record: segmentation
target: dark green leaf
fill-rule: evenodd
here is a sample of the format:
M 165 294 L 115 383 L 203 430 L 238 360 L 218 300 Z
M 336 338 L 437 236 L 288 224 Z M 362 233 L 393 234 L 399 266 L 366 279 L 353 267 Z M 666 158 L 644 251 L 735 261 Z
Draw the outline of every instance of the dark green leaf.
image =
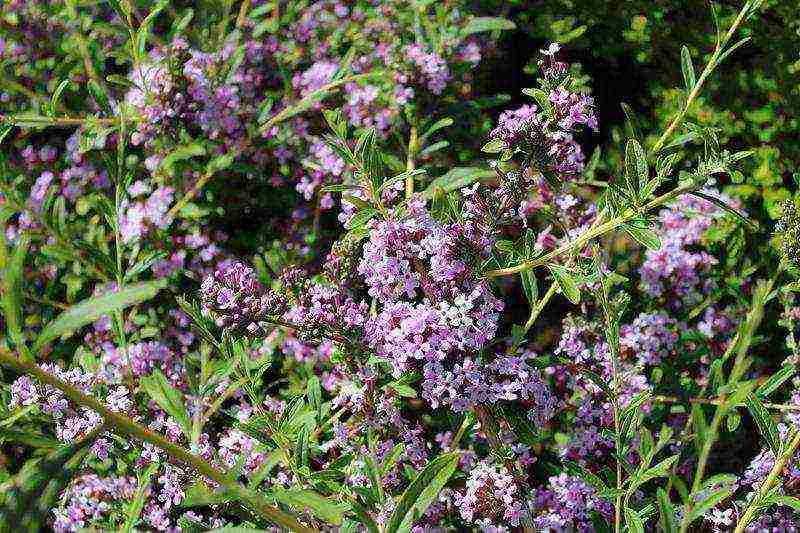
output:
M 776 456 L 780 455 L 781 445 L 779 434 L 775 422 L 766 408 L 756 395 L 750 393 L 746 398 L 745 402 L 759 429 L 766 442 Z
M 334 502 L 328 499 L 316 492 L 308 489 L 296 489 L 282 490 L 272 491 L 272 496 L 279 502 L 299 510 L 308 509 L 317 517 L 329 523 L 337 526 L 342 523 L 343 515 L 347 508 L 344 504 Z
M 182 393 L 173 387 L 162 372 L 157 368 L 151 375 L 141 378 L 140 383 L 140 387 L 170 416 L 180 423 L 186 435 L 190 438 L 191 434 L 191 427 L 189 415 L 183 400 Z
M 483 32 L 494 31 L 513 30 L 517 26 L 511 21 L 506 19 L 495 17 L 473 17 L 461 31 L 462 38 L 473 34 Z
M 126 533 L 132 532 L 138 521 L 145 503 L 146 495 L 153 475 L 159 467 L 158 463 L 152 462 L 138 477 L 138 484 L 137 489 L 132 500 L 128 506 L 126 513 L 126 520 L 123 526 L 122 531 Z
M 687 47 L 684 45 L 681 49 L 681 67 L 685 86 L 687 93 L 692 91 L 696 83 L 696 77 L 690 53 Z
M 419 474 L 404 492 L 387 525 L 387 533 L 395 533 L 408 531 L 413 523 L 422 516 L 455 471 L 459 461 L 459 454 L 454 452 L 441 455 L 429 463 Z
M 37 353 L 47 344 L 60 337 L 72 333 L 81 327 L 91 323 L 102 317 L 111 313 L 153 298 L 160 290 L 166 286 L 167 280 L 163 279 L 155 281 L 149 281 L 127 286 L 115 292 L 111 292 L 85 300 L 73 306 L 59 315 L 55 320 L 47 324 L 40 333 L 34 344 L 33 351 Z
M 548 268 L 556 281 L 565 297 L 572 303 L 577 305 L 580 301 L 580 291 L 578 287 L 578 282 L 574 275 L 564 266 L 553 264 L 549 264 Z
M 659 510 L 660 522 L 660 526 L 665 533 L 673 533 L 677 531 L 675 520 L 676 515 L 675 510 L 671 502 L 669 497 L 663 488 L 659 487 L 657 490 L 657 501 Z

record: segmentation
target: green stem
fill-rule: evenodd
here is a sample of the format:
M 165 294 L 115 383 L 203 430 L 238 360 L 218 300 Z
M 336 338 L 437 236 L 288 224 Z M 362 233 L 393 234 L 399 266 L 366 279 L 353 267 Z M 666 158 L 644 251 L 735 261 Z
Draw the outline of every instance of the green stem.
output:
M 716 67 L 727 43 L 728 43 L 739 27 L 744 22 L 747 12 L 751 9 L 749 0 L 740 11 L 736 19 L 720 42 L 718 42 L 710 59 L 688 95 L 685 104 L 678 113 L 672 120 L 665 131 L 657 141 L 652 148 L 651 153 L 658 153 L 664 146 L 674 132 L 682 123 L 684 118 L 693 102 L 699 95 L 706 80 Z
M 755 517 L 765 496 L 770 492 L 777 483 L 784 470 L 800 445 L 800 431 L 796 431 L 787 448 L 776 461 L 773 467 L 765 480 L 761 485 L 756 494 L 737 523 L 734 533 L 743 533 L 745 529 Z
M 523 262 L 515 266 L 501 269 L 485 271 L 485 277 L 498 277 L 511 275 L 544 265 L 564 254 L 579 249 L 593 239 L 603 235 L 636 218 L 641 217 L 642 213 L 631 209 L 624 214 L 613 218 L 607 222 L 595 225 L 575 239 L 535 259 Z M 642 211 L 646 212 L 660 206 L 693 189 L 695 184 L 680 186 L 652 200 L 643 206 Z
M 112 411 L 94 398 L 85 394 L 69 384 L 46 372 L 33 363 L 20 360 L 7 351 L 0 351 L 0 364 L 12 368 L 18 373 L 28 375 L 63 392 L 65 396 L 80 406 L 89 408 L 101 415 L 109 431 L 113 428 L 117 432 L 149 443 L 159 448 L 172 457 L 187 464 L 201 474 L 224 487 L 259 515 L 270 521 L 294 531 L 312 533 L 314 530 L 302 525 L 293 517 L 266 502 L 263 497 L 234 481 L 223 472 L 215 468 L 203 459 L 190 453 L 171 442 L 161 435 L 153 432 L 123 415 Z
M 410 199 L 414 192 L 414 177 L 412 173 L 415 168 L 415 157 L 419 147 L 418 131 L 416 126 L 411 126 L 407 151 L 406 172 L 408 173 L 405 184 L 405 195 L 406 199 Z
M 723 358 L 729 357 L 736 351 L 736 357 L 730 374 L 726 382 L 726 389 L 730 390 L 734 386 L 739 383 L 749 367 L 751 362 L 748 356 L 748 351 L 754 335 L 763 318 L 764 308 L 774 285 L 781 273 L 780 267 L 774 277 L 768 282 L 761 282 L 756 286 L 753 296 L 753 304 L 735 339 Z M 686 533 L 690 525 L 689 518 L 692 508 L 692 495 L 696 494 L 701 488 L 710 454 L 716 442 L 722 422 L 734 406 L 727 401 L 729 394 L 720 394 L 710 426 L 704 437 L 692 483 L 689 500 L 684 513 L 680 528 L 681 533 Z

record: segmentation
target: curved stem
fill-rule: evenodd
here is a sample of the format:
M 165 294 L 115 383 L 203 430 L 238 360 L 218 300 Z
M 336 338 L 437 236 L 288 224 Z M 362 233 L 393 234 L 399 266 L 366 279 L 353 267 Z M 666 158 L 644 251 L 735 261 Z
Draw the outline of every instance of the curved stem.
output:
M 575 239 L 535 259 L 523 262 L 512 267 L 487 271 L 484 275 L 490 278 L 511 275 L 544 265 L 564 254 L 579 249 L 593 239 L 610 232 L 629 221 L 641 216 L 640 212 L 629 210 L 625 214 L 615 217 L 608 221 L 594 226 Z M 694 184 L 680 186 L 650 201 L 641 209 L 645 212 L 652 210 L 693 189 Z
M 774 487 L 800 444 L 800 430 L 794 434 L 787 448 L 776 461 L 773 467 L 765 480 L 761 485 L 756 494 L 737 523 L 734 533 L 743 533 L 745 529 L 754 518 L 764 498 Z
M 751 9 L 749 0 L 741 9 L 736 19 L 720 42 L 716 46 L 711 58 L 710 59 L 688 95 L 684 105 L 652 148 L 651 152 L 656 153 L 660 151 L 675 131 L 682 123 L 684 118 L 693 102 L 699 95 L 706 80 L 716 67 L 724 50 L 725 45 L 728 43 L 739 27 L 743 23 L 747 13 Z
M 85 394 L 76 388 L 43 370 L 34 363 L 21 360 L 5 350 L 0 350 L 0 364 L 11 368 L 21 374 L 28 375 L 63 392 L 65 396 L 80 406 L 89 408 L 101 415 L 109 431 L 114 430 L 120 433 L 149 443 L 159 448 L 172 457 L 187 464 L 201 474 L 222 486 L 248 505 L 255 512 L 270 521 L 293 531 L 311 533 L 315 531 L 299 523 L 296 519 L 270 504 L 259 494 L 248 489 L 232 479 L 225 473 L 215 468 L 203 459 L 174 444 L 161 435 L 153 432 L 137 423 L 126 416 L 112 411 L 96 399 Z

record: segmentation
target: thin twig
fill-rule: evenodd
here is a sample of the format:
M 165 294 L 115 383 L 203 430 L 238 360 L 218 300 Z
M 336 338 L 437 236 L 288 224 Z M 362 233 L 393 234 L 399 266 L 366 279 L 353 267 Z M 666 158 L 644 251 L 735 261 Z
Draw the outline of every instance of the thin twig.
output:
M 262 496 L 232 480 L 227 474 L 215 468 L 204 459 L 189 452 L 171 442 L 161 435 L 140 425 L 126 416 L 112 411 L 96 399 L 82 392 L 68 383 L 48 373 L 32 362 L 23 361 L 5 350 L 0 350 L 0 364 L 11 368 L 21 374 L 28 375 L 63 392 L 66 397 L 82 407 L 86 407 L 95 411 L 104 419 L 109 431 L 114 430 L 119 433 L 154 445 L 172 457 L 190 466 L 203 475 L 219 484 L 248 505 L 251 509 L 270 521 L 294 531 L 312 533 L 314 530 L 302 525 L 293 517 L 266 502 Z

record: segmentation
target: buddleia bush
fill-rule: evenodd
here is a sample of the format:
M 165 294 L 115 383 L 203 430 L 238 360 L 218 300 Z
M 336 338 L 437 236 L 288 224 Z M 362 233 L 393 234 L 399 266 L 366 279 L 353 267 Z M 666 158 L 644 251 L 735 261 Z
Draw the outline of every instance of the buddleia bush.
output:
M 659 63 L 664 79 L 681 78 L 663 120 L 643 118 L 629 102 L 616 102 L 627 121 L 609 137 L 584 66 L 568 63 L 573 51 L 553 41 L 537 51 L 528 71 L 536 79 L 518 95 L 503 94 L 497 75 L 507 37 L 536 21 L 487 3 L 411 1 L 37 2 L 19 0 L 2 6 L 2 146 L 0 193 L 3 340 L 0 397 L 0 530 L 315 531 L 783 531 L 797 527 L 796 451 L 800 443 L 796 373 L 797 209 L 791 199 L 767 208 L 776 224 L 737 185 L 759 154 L 784 145 L 746 146 L 696 113 L 726 72 L 742 71 L 743 36 L 760 32 L 761 1 L 747 0 L 731 15 L 712 5 L 710 33 Z

